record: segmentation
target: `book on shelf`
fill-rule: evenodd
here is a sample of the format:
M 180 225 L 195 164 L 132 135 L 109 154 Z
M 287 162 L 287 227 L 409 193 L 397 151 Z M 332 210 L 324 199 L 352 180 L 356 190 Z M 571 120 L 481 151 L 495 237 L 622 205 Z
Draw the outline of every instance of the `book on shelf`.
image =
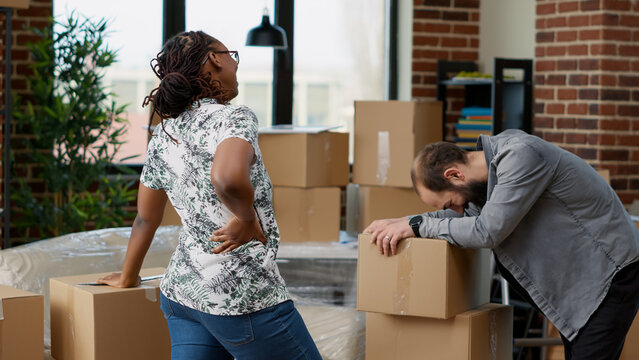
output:
M 492 135 L 491 131 L 475 131 L 461 130 L 463 131 L 458 130 L 456 135 L 460 138 L 474 138 L 475 140 L 481 135 L 485 135 L 490 136 Z
M 466 108 L 462 108 L 461 113 L 462 117 L 477 116 L 492 116 L 492 110 L 491 108 L 483 107 L 464 107 Z
M 461 130 L 487 131 L 490 132 L 492 131 L 492 124 L 472 124 L 458 123 L 454 126 L 458 131 Z

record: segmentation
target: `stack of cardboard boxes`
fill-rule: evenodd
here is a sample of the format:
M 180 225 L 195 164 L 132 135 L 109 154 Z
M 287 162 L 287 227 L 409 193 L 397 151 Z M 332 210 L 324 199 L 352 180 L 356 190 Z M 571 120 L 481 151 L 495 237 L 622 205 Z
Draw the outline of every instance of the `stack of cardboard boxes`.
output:
M 482 289 L 479 269 L 482 265 L 478 251 L 451 246 L 445 240 L 409 238 L 400 242 L 395 256 L 385 256 L 379 253 L 377 246 L 370 244 L 370 235 L 361 234 L 359 241 L 357 309 L 366 312 L 366 360 L 387 359 L 417 360 L 426 359 L 503 360 L 512 358 L 513 310 L 508 306 L 488 303 L 488 294 Z
M 412 101 L 356 101 L 355 108 L 353 182 L 356 186 L 349 187 L 349 197 L 356 197 L 347 210 L 349 233 L 359 233 L 374 220 L 400 217 L 435 210 L 425 205 L 415 193 L 410 175 L 413 159 L 425 145 L 442 140 L 442 106 L 440 102 Z
M 42 360 L 43 357 L 44 345 L 43 339 L 44 335 L 44 296 L 3 285 L 0 285 L 0 359 Z
M 273 185 L 273 204 L 277 223 L 279 227 L 281 242 L 326 241 L 335 241 L 339 240 L 342 190 L 349 182 L 348 145 L 348 134 L 344 133 L 324 131 L 315 133 L 292 130 L 287 132 L 259 133 L 259 144 L 263 160 Z

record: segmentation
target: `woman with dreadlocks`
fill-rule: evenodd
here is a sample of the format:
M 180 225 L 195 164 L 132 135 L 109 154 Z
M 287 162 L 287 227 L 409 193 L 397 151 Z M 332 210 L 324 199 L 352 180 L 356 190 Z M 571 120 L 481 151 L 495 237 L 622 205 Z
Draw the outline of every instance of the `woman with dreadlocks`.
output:
M 109 275 L 98 281 L 117 287 L 134 287 L 140 283 L 139 273 L 145 255 L 162 218 L 167 197 L 180 216 L 183 224 L 178 244 L 161 283 L 161 307 L 167 320 L 172 344 L 172 359 L 322 359 L 301 317 L 294 306 L 275 262 L 279 241 L 279 235 L 272 207 L 272 186 L 263 163 L 257 139 L 258 122 L 255 115 L 248 107 L 228 104 L 238 93 L 236 74 L 239 62 L 238 52 L 229 50 L 217 39 L 200 31 L 181 33 L 168 40 L 151 65 L 161 84 L 145 98 L 145 104 L 152 103 L 154 112 L 161 118 L 161 126 L 157 126 L 149 143 L 138 194 L 138 213 L 134 222 L 122 272 Z

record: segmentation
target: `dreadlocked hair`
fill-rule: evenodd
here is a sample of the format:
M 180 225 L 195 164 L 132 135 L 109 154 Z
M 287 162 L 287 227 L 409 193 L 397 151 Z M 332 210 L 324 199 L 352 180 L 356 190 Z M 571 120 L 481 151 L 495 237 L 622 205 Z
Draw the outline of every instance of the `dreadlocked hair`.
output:
M 154 113 L 159 116 L 164 131 L 164 120 L 177 117 L 183 112 L 190 109 L 193 104 L 204 98 L 213 98 L 223 103 L 227 101 L 228 93 L 218 81 L 211 81 L 210 75 L 201 73 L 202 62 L 215 44 L 221 44 L 219 40 L 201 31 L 192 31 L 178 34 L 169 39 L 155 58 L 151 60 L 150 65 L 155 74 L 160 80 L 159 86 L 152 90 L 144 99 L 143 106 L 152 104 L 152 111 L 149 121 L 150 126 Z

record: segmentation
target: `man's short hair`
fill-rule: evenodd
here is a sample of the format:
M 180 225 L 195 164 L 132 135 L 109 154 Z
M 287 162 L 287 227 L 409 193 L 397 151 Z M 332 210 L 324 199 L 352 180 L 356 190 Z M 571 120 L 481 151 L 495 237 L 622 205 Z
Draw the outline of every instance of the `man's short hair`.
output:
M 415 158 L 411 172 L 411 176 L 414 187 L 419 180 L 427 189 L 434 191 L 440 191 L 453 189 L 454 185 L 449 182 L 444 176 L 444 171 L 448 168 L 456 164 L 467 164 L 467 151 L 452 143 L 448 142 L 436 142 L 428 145 L 421 150 Z

